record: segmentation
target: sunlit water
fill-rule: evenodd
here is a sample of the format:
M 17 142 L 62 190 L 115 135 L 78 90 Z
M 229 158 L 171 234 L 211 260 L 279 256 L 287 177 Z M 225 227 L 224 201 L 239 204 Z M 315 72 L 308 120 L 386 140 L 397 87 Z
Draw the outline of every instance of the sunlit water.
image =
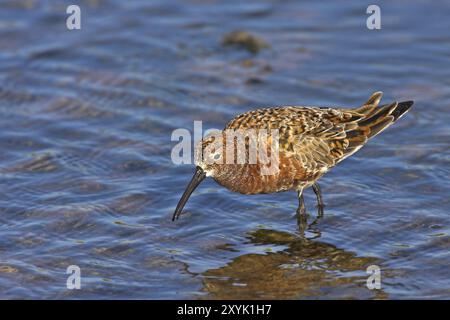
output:
M 367 4 L 327 1 L 81 1 L 82 30 L 67 31 L 65 8 L 71 1 L 1 1 L 0 18 L 0 298 L 181 298 L 196 299 L 219 298 L 450 298 L 449 262 L 450 90 L 450 9 L 446 2 L 381 1 L 382 30 L 371 31 L 366 28 Z M 192 165 L 175 166 L 171 160 L 171 132 L 177 128 L 193 129 L 193 120 L 203 120 L 204 128 L 220 128 L 235 115 L 259 106 L 286 105 L 332 105 L 357 106 L 379 89 L 385 92 L 384 101 L 415 99 L 415 106 L 406 116 L 320 180 L 326 207 L 324 219 L 315 221 L 315 195 L 308 189 L 306 199 L 310 215 L 305 232 L 298 228 L 294 215 L 297 203 L 295 192 L 250 196 L 231 193 L 210 180 L 203 183 L 192 196 L 181 219 L 174 223 L 169 218 L 194 169 Z M 236 29 L 243 29 L 264 39 L 271 46 L 254 55 L 242 48 L 220 44 L 225 34 Z M 366 288 L 366 267 L 378 264 L 382 273 L 380 291 Z M 81 267 L 81 290 L 66 289 L 66 269 L 70 264 Z

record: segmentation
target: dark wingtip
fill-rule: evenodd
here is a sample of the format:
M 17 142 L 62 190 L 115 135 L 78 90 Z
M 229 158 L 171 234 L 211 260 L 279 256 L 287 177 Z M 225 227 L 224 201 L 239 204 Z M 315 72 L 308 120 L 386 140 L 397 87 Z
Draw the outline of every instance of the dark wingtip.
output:
M 409 110 L 414 103 L 415 102 L 411 100 L 409 101 L 405 101 L 398 103 L 398 105 L 395 109 L 391 114 L 393 117 L 394 115 L 394 121 L 396 121 L 398 119 Z

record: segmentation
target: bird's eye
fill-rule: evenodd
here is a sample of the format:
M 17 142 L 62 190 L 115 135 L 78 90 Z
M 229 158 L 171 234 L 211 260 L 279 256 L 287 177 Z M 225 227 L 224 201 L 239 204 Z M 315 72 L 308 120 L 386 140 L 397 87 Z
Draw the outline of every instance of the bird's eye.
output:
M 221 157 L 221 155 L 219 154 L 215 154 L 213 157 L 214 160 L 219 160 Z

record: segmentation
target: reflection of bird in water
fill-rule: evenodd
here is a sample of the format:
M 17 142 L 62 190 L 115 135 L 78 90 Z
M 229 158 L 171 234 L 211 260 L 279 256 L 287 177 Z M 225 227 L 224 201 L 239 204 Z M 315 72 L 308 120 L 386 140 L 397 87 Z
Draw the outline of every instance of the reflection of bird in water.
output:
M 367 267 L 371 265 L 381 265 L 382 261 L 374 257 L 357 256 L 355 253 L 338 248 L 325 242 L 311 241 L 286 232 L 264 229 L 260 229 L 250 233 L 249 238 L 251 243 L 258 246 L 266 246 L 270 248 L 283 246 L 287 248 L 278 252 L 269 251 L 264 254 L 249 253 L 238 256 L 224 266 L 203 272 L 203 290 L 208 293 L 204 298 L 223 299 L 288 299 L 327 298 L 388 299 L 387 294 L 382 290 L 368 290 L 365 284 L 368 276 L 366 272 Z M 389 270 L 385 270 L 385 274 L 390 275 Z
M 307 107 L 284 107 L 260 109 L 248 112 L 238 116 L 229 122 L 218 139 L 210 137 L 203 140 L 200 145 L 203 157 L 197 163 L 196 171 L 180 200 L 173 215 L 173 221 L 179 216 L 190 195 L 206 176 L 210 176 L 221 185 L 232 191 L 248 194 L 270 193 L 291 190 L 297 191 L 299 202 L 297 213 L 302 216 L 306 213 L 303 196 L 303 189 L 312 187 L 317 197 L 320 216 L 323 212 L 323 204 L 320 188 L 316 181 L 338 163 L 360 149 L 370 139 L 391 125 L 411 108 L 413 101 L 396 102 L 378 107 L 382 92 L 375 92 L 365 104 L 356 109 Z M 227 148 L 234 150 L 238 148 L 236 140 L 227 143 L 226 132 L 230 130 L 278 130 L 278 147 L 277 171 L 272 174 L 262 174 L 264 166 L 262 161 L 255 163 L 238 163 L 227 158 Z M 249 142 L 245 141 L 246 151 L 248 156 Z M 265 148 L 269 154 L 272 147 L 267 144 Z

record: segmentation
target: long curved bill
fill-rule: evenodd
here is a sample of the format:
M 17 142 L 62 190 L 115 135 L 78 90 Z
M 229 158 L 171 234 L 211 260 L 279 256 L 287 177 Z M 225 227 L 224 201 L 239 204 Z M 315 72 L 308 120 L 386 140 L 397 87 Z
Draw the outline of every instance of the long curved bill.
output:
M 179 218 L 180 215 L 183 209 L 191 194 L 204 179 L 206 177 L 206 173 L 203 170 L 203 169 L 198 166 L 197 165 L 194 175 L 191 180 L 187 187 L 178 203 L 172 218 L 172 222 Z

